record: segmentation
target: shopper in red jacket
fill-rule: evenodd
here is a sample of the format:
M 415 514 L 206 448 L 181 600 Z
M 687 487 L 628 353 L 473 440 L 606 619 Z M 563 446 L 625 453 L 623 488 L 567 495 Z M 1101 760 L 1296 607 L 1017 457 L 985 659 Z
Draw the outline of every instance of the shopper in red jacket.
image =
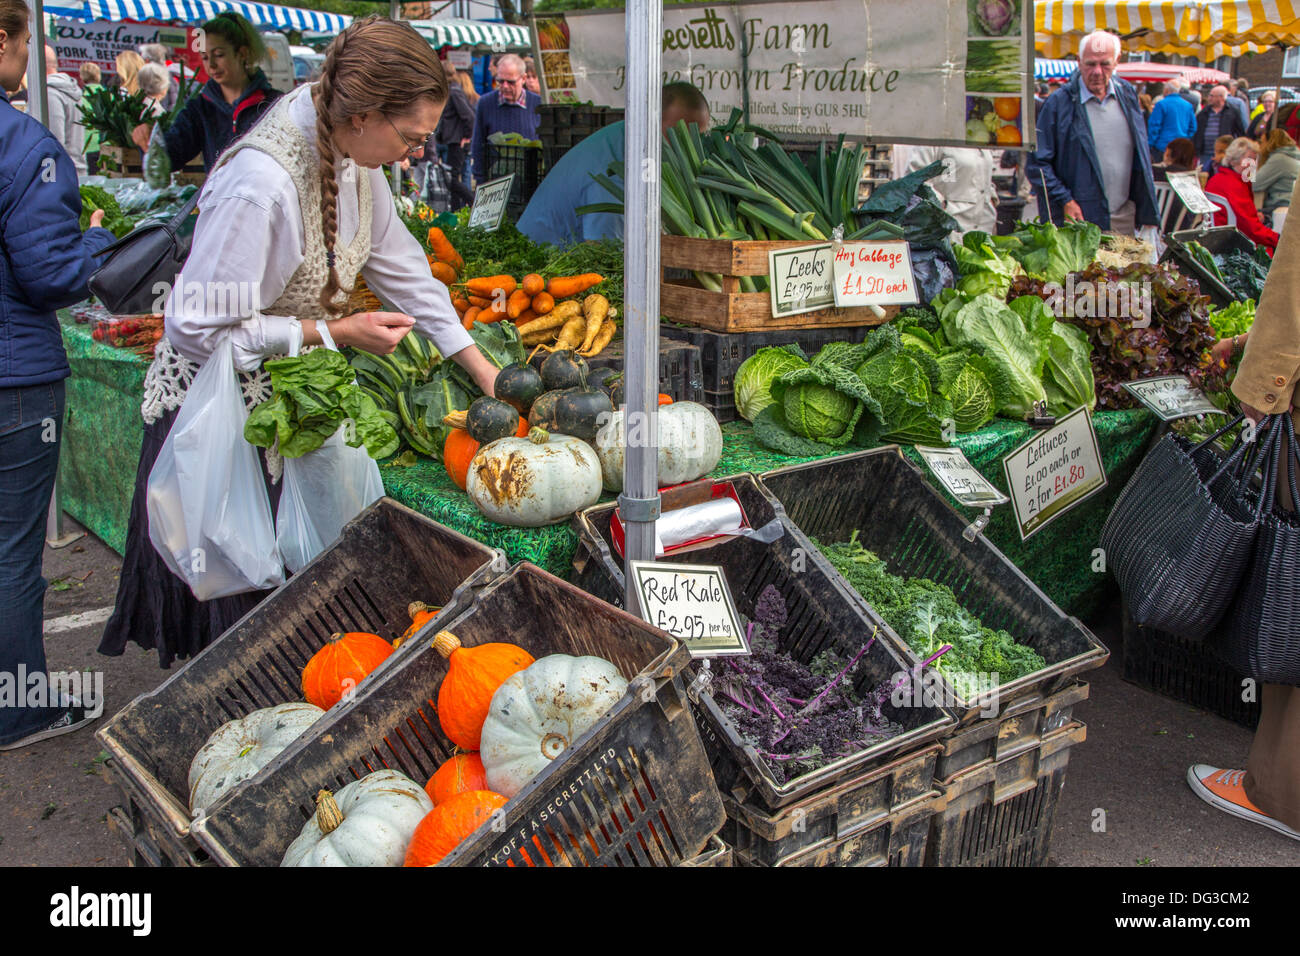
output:
M 1255 142 L 1240 136 L 1228 146 L 1222 163 L 1206 183 L 1204 190 L 1207 194 L 1214 194 L 1226 200 L 1236 217 L 1236 228 L 1253 241 L 1265 246 L 1271 254 L 1275 249 L 1279 238 L 1278 233 L 1264 225 L 1257 212 L 1250 183 L 1258 161 L 1258 151 Z M 1220 209 L 1214 215 L 1214 226 L 1227 225 L 1227 215 Z

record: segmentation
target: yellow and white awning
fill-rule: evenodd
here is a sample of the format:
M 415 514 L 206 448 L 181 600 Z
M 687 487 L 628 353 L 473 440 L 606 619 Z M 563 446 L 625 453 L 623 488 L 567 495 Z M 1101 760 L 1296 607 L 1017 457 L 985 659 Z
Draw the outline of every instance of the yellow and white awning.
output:
M 1035 3 L 1036 45 L 1040 56 L 1055 57 L 1077 52 L 1080 40 L 1094 29 L 1106 29 L 1127 37 L 1123 43 L 1127 50 L 1188 56 L 1207 62 L 1221 56 L 1238 56 L 1247 52 L 1259 52 L 1278 43 L 1300 44 L 1300 0 L 1039 0 Z

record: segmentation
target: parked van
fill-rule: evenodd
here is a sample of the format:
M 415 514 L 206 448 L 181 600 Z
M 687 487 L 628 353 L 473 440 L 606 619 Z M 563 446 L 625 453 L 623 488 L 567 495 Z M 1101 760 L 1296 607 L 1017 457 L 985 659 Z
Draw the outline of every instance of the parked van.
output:
M 269 31 L 263 33 L 262 38 L 269 56 L 260 64 L 273 88 L 282 92 L 292 91 L 295 85 L 293 60 L 288 39 L 281 33 Z

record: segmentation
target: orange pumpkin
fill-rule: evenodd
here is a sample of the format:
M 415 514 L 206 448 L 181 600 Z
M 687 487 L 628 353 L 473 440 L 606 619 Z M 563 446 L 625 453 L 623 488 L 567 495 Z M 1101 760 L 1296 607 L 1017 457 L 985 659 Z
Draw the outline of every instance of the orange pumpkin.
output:
M 455 484 L 462 490 L 466 490 L 468 467 L 481 446 L 469 434 L 467 430 L 460 428 L 451 428 L 444 443 L 443 460 L 445 469 Z M 527 437 L 530 427 L 526 419 L 520 417 L 515 437 Z
M 479 750 L 480 736 L 494 693 L 509 676 L 532 665 L 535 659 L 526 651 L 515 645 L 504 643 L 489 643 L 463 648 L 459 639 L 447 631 L 441 631 L 434 638 L 433 646 L 450 664 L 441 684 L 438 697 L 438 714 L 441 727 L 449 739 L 463 750 L 473 752 Z
M 477 752 L 466 754 L 456 754 L 442 764 L 426 784 L 425 791 L 436 806 L 453 796 L 463 792 L 487 789 L 485 769 Z
M 454 850 L 462 841 L 491 819 L 493 813 L 507 803 L 506 797 L 485 790 L 475 790 L 456 794 L 436 806 L 418 825 L 408 847 L 404 865 L 408 867 L 434 866 Z
M 328 709 L 341 700 L 344 693 L 352 689 L 392 653 L 393 648 L 390 643 L 377 635 L 363 632 L 333 633 L 325 645 L 313 655 L 302 672 L 302 687 L 306 701 L 323 709 Z
M 408 614 L 412 620 L 412 624 L 393 643 L 393 648 L 397 649 L 406 641 L 414 637 L 419 630 L 440 611 L 441 607 L 432 607 L 419 600 L 408 604 Z

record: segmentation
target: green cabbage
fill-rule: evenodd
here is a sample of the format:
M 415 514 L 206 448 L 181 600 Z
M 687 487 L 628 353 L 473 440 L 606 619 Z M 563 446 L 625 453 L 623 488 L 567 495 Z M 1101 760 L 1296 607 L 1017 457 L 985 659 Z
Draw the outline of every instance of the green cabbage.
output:
M 774 401 L 771 392 L 772 381 L 785 372 L 808 367 L 808 361 L 797 345 L 762 348 L 744 361 L 736 372 L 733 386 L 737 411 L 745 420 L 753 422 L 760 412 Z
M 951 404 L 953 420 L 959 433 L 965 433 L 979 429 L 993 419 L 997 410 L 996 395 L 990 379 L 988 361 L 981 356 L 969 356 L 945 390 L 944 395 Z
M 995 377 L 993 384 L 999 397 L 998 413 L 1022 420 L 1031 414 L 1036 401 L 1047 402 L 1047 395 L 1042 382 L 1043 370 L 1047 361 L 1053 318 L 1045 309 L 1032 313 L 1033 321 L 1029 326 L 1014 309 L 994 296 L 984 294 L 969 300 L 953 290 L 946 291 L 935 299 L 946 339 L 953 344 L 974 349 L 987 358 Z
M 970 231 L 963 236 L 962 243 L 952 247 L 961 275 L 957 285 L 957 290 L 972 296 L 987 293 L 1003 298 L 1009 292 L 1013 279 L 1025 271 L 1010 252 L 1000 252 L 991 236 L 981 231 Z
M 1019 246 L 1012 251 L 1025 272 L 1048 281 L 1064 284 L 1067 274 L 1087 269 L 1096 258 L 1101 239 L 1101 229 L 1093 223 L 1072 221 L 1058 227 L 1048 223 L 1029 222 L 1021 223 L 1011 238 Z
M 851 426 L 856 423 L 856 413 L 860 414 L 861 405 L 851 397 L 829 386 L 809 382 L 787 388 L 783 397 L 782 408 L 787 423 L 795 433 L 808 438 L 834 444 L 851 432 Z

